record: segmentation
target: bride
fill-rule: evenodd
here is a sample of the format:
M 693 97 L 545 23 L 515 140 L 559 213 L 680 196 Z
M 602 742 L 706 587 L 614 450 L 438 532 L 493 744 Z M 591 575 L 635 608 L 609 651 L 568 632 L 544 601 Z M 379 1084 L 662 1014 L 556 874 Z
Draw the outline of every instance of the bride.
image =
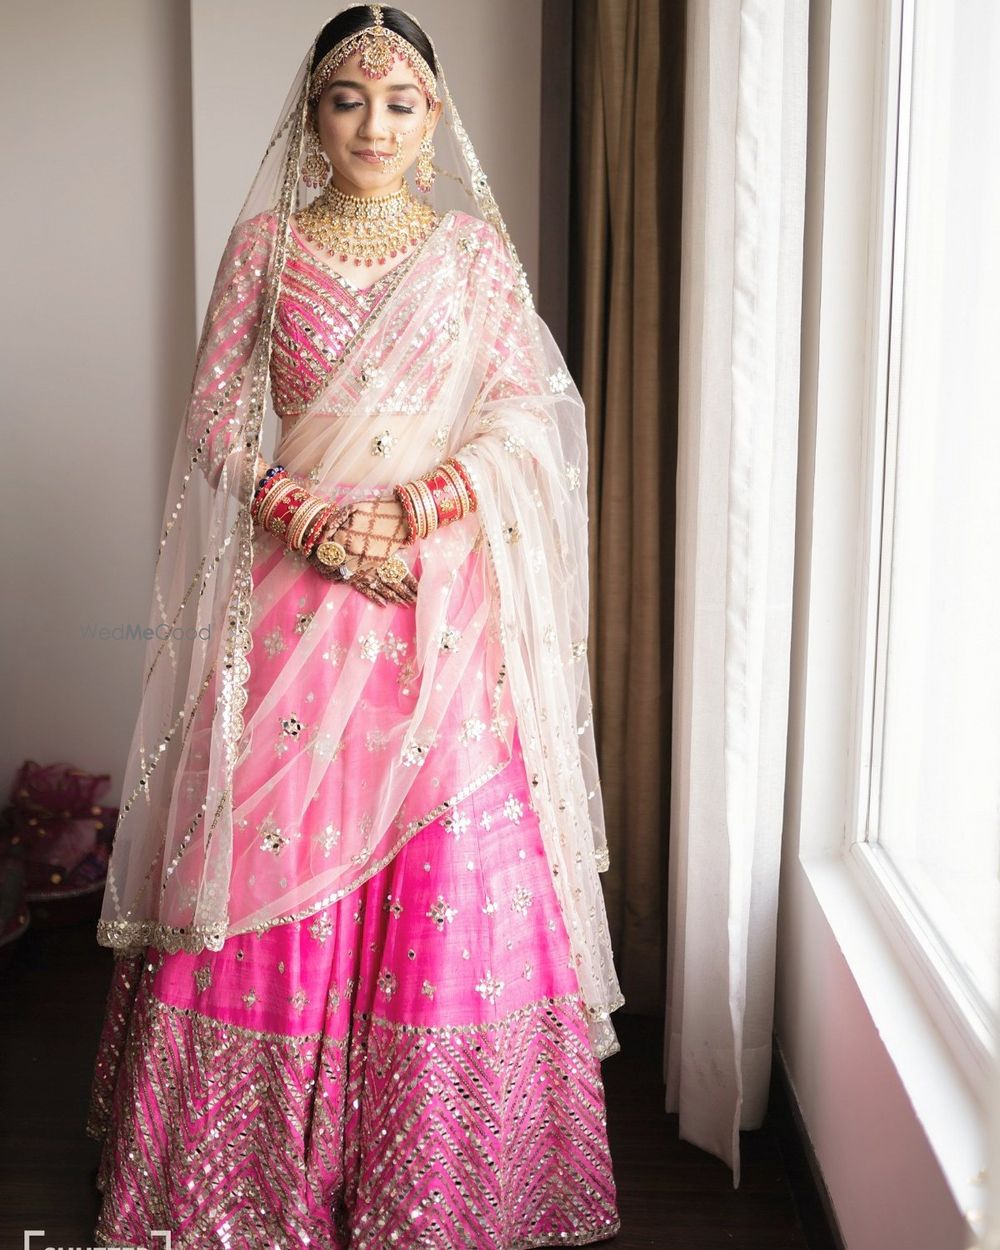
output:
M 388 5 L 352 5 L 327 22 L 304 57 L 222 258 L 199 344 L 189 403 L 178 436 L 158 553 L 143 687 L 97 937 L 117 955 L 91 1093 L 87 1131 L 101 1142 L 99 1241 L 139 1245 L 169 1227 L 174 1247 L 520 1247 L 604 1241 L 619 1229 L 600 1062 L 619 1049 L 610 1015 L 621 1005 L 599 875 L 608 865 L 587 666 L 587 445 L 582 401 L 543 320 L 429 39 L 412 17 Z M 271 461 L 260 450 L 268 394 L 281 429 Z

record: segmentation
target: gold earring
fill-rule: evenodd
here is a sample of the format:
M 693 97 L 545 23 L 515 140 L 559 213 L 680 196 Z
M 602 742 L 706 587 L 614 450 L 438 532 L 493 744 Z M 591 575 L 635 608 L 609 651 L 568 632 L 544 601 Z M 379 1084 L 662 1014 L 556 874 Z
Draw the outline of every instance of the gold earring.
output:
M 427 192 L 431 189 L 435 175 L 432 163 L 434 151 L 430 134 L 426 130 L 420 141 L 414 175 L 414 183 L 420 191 Z
M 306 186 L 314 189 L 322 187 L 329 181 L 331 169 L 321 144 L 317 130 L 311 125 L 306 129 L 305 152 L 300 167 L 301 177 Z

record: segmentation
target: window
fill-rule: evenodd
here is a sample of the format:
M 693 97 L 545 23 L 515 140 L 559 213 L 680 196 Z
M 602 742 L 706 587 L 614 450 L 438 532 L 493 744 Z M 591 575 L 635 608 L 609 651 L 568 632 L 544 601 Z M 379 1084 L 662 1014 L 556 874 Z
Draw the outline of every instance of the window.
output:
M 876 315 L 874 436 L 884 451 L 870 583 L 872 654 L 867 801 L 852 850 L 861 872 L 905 942 L 951 1033 L 983 1064 L 996 1046 L 1000 985 L 1000 410 L 990 370 L 1000 339 L 1000 6 L 991 0 L 893 0 L 888 66 L 881 272 Z

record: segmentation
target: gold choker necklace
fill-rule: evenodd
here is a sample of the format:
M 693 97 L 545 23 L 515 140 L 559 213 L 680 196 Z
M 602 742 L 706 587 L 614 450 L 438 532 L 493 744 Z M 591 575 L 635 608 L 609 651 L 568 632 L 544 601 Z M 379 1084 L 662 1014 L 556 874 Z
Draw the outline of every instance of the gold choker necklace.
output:
M 344 193 L 330 183 L 313 202 L 296 214 L 295 221 L 300 233 L 318 248 L 343 262 L 353 260 L 356 265 L 382 264 L 418 245 L 428 236 L 438 222 L 438 217 L 432 208 L 415 199 L 405 182 L 399 190 L 383 196 L 365 197 Z

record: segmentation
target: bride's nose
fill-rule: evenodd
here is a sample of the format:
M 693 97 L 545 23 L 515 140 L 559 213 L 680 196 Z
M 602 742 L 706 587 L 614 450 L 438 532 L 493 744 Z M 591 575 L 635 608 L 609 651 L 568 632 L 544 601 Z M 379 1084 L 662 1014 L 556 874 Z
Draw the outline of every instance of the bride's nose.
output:
M 385 139 L 390 132 L 385 111 L 376 106 L 365 110 L 361 125 L 358 132 L 359 138 L 366 139 Z

